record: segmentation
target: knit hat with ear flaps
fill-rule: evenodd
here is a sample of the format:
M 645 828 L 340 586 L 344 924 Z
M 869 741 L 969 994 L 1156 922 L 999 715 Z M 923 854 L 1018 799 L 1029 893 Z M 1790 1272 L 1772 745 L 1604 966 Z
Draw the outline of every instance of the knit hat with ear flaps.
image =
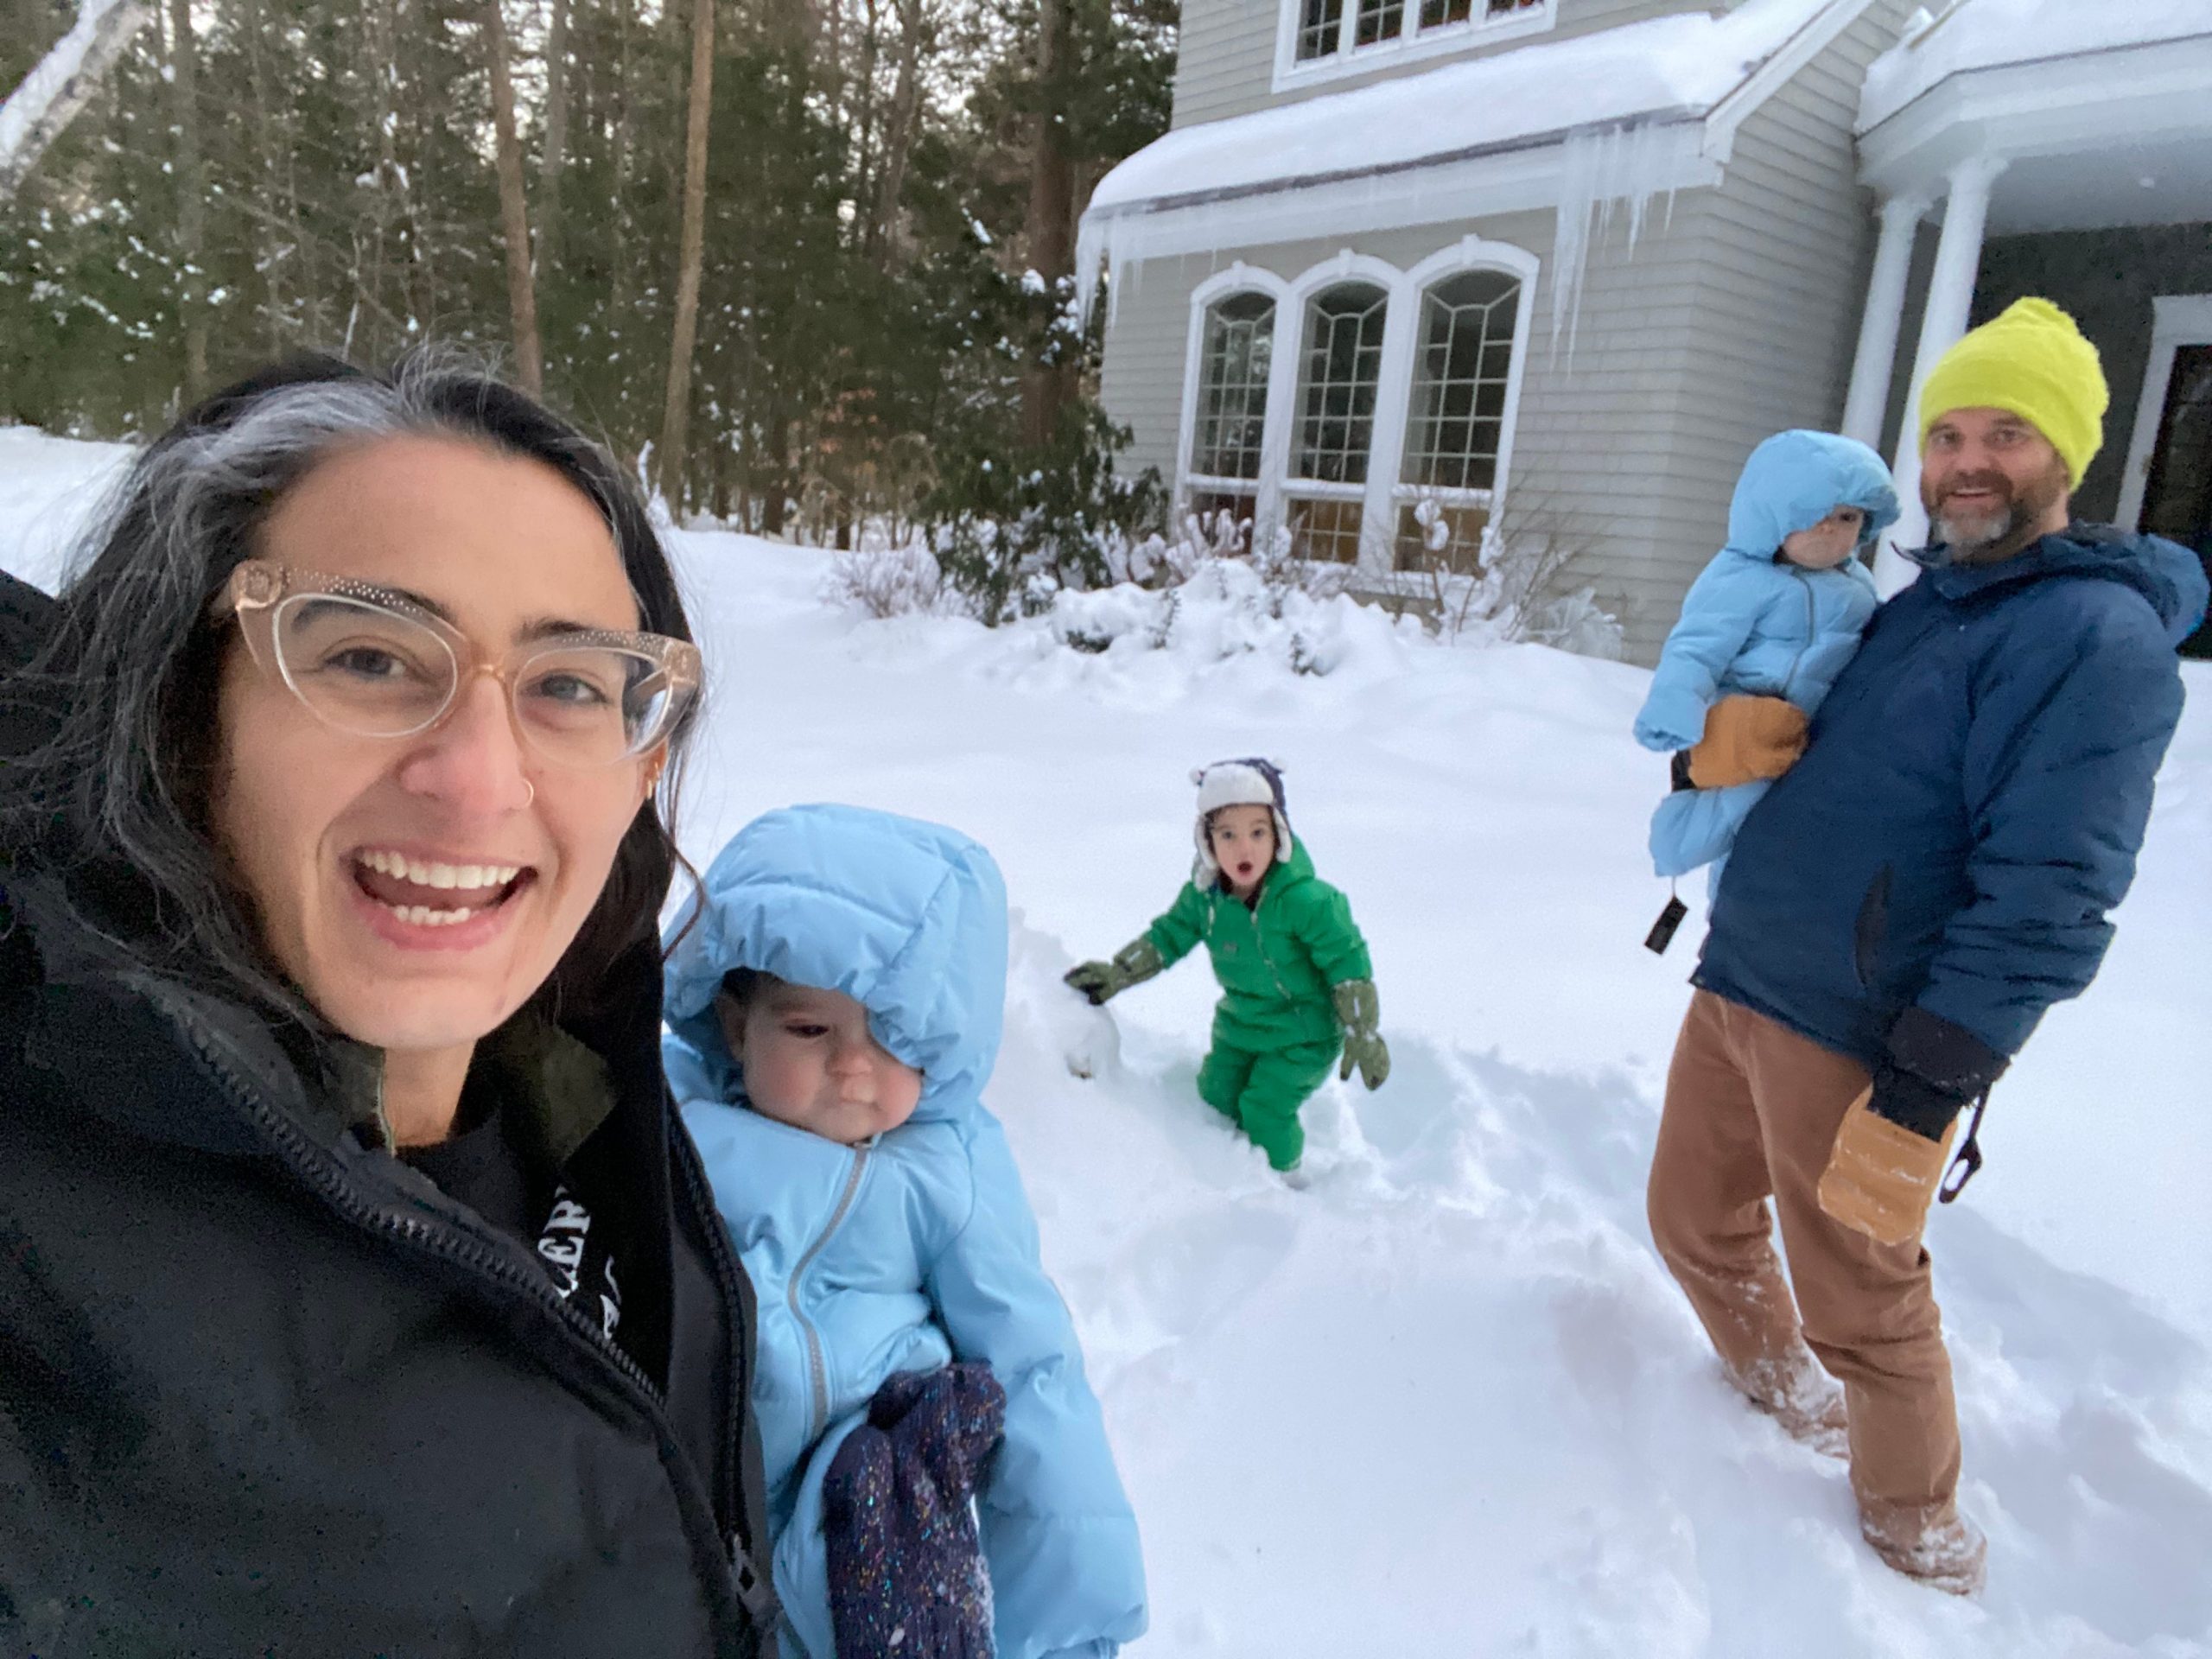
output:
M 1198 855 L 1192 880 L 1201 889 L 1219 880 L 1220 873 L 1211 848 L 1207 819 L 1213 811 L 1232 805 L 1266 806 L 1272 811 L 1276 840 L 1274 860 L 1281 864 L 1292 857 L 1293 840 L 1280 767 L 1264 759 L 1254 757 L 1220 761 L 1192 772 L 1192 778 L 1199 789 L 1195 836 Z
M 2031 423 L 2057 450 L 2075 487 L 2101 445 L 2109 393 L 2096 347 L 2082 336 L 2071 316 L 2046 299 L 2031 297 L 2018 301 L 1999 316 L 1963 336 L 1932 369 L 1921 393 L 1919 439 L 1923 448 L 1936 423 L 1956 409 L 1991 408 L 2006 410 Z

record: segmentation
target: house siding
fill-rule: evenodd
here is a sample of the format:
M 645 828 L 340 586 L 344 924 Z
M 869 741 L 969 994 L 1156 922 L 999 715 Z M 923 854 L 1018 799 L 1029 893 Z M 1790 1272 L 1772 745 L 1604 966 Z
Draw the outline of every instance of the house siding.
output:
M 1465 51 L 1382 65 L 1370 73 L 1349 75 L 1276 92 L 1273 82 L 1282 9 L 1297 0 L 1185 0 L 1182 10 L 1172 125 L 1179 128 L 1357 87 L 1454 61 L 1580 35 L 1669 14 L 1732 9 L 1712 0 L 1561 0 L 1554 28 L 1540 35 L 1512 35 L 1486 41 L 1474 30 Z
M 1834 429 L 1847 387 L 1874 241 L 1871 196 L 1859 183 L 1853 128 L 1866 67 L 1896 39 L 1910 0 L 1879 0 L 1743 124 L 1722 184 L 1704 196 L 1695 292 L 1682 320 L 1681 378 L 1663 428 L 1669 453 L 1666 499 L 1681 509 L 1656 522 L 1621 613 L 1630 656 L 1652 661 L 1671 623 L 1681 594 L 1724 537 L 1732 484 L 1751 448 L 1775 431 L 1798 425 Z
M 1404 270 L 1471 232 L 1526 249 L 1542 261 L 1515 432 L 1507 524 L 1525 533 L 1554 535 L 1577 555 L 1559 585 L 1594 588 L 1602 604 L 1623 620 L 1631 657 L 1651 661 L 1688 578 L 1713 549 L 1712 479 L 1732 478 L 1743 450 L 1688 427 L 1683 406 L 1707 291 L 1703 270 L 1715 192 L 1700 189 L 1654 207 L 1651 220 L 1631 253 L 1623 213 L 1590 253 L 1573 345 L 1551 331 L 1555 214 L 1548 211 L 1506 214 L 1338 239 L 1321 238 L 1139 263 L 1125 272 L 1105 350 L 1102 396 L 1109 414 L 1135 434 L 1128 463 L 1176 477 L 1191 293 L 1206 278 L 1239 261 L 1292 280 L 1345 246 Z
M 1634 662 L 1654 662 L 1688 586 L 1725 537 L 1728 501 L 1744 459 L 1760 439 L 1789 426 L 1833 427 L 1840 421 L 1873 246 L 1871 199 L 1859 183 L 1852 131 L 1865 66 L 1894 41 L 1910 0 L 1879 0 L 1743 124 L 1722 183 L 1651 204 L 1640 239 L 1630 248 L 1624 210 L 1592 239 L 1572 337 L 1552 338 L 1555 216 L 1549 210 L 1141 263 L 1126 271 L 1107 346 L 1103 391 L 1109 410 L 1137 434 L 1133 460 L 1175 478 L 1191 291 L 1237 259 L 1292 279 L 1344 246 L 1404 269 L 1471 232 L 1527 249 L 1542 261 L 1514 440 L 1507 527 L 1554 534 L 1577 555 L 1557 586 L 1590 588 L 1623 625 L 1624 653 Z

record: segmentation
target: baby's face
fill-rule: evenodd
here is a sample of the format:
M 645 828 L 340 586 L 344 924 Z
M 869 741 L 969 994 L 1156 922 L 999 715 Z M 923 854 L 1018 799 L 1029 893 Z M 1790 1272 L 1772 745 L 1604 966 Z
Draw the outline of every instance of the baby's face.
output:
M 1783 539 L 1782 555 L 1790 563 L 1807 569 L 1823 569 L 1836 568 L 1850 557 L 1859 543 L 1866 521 L 1865 511 L 1855 507 L 1837 506 L 1818 524 L 1794 532 Z
M 1262 805 L 1236 805 L 1216 810 L 1209 822 L 1209 840 L 1213 855 L 1235 897 L 1248 899 L 1272 866 L 1277 850 L 1273 811 Z
M 746 1091 L 754 1109 L 772 1119 L 846 1145 L 856 1145 L 907 1122 L 919 1100 L 921 1073 L 893 1058 L 872 1038 L 863 1007 L 850 996 L 827 989 L 782 985 L 764 989 L 742 1008 L 725 993 L 716 1005 L 726 1039 L 741 1066 Z

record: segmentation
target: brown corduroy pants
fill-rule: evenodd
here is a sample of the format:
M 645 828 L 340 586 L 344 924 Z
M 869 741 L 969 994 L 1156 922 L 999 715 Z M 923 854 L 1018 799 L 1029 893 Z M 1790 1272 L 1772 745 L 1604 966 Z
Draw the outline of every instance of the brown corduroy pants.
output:
M 1852 1483 L 1866 1527 L 1904 1548 L 1953 1516 L 1961 1459 L 1950 1368 L 1931 1287 L 1929 1258 L 1917 1242 L 1885 1247 L 1833 1220 L 1819 1207 L 1815 1192 L 1845 1111 L 1870 1082 L 1866 1068 L 1749 1009 L 1700 989 L 1694 994 L 1674 1053 L 1648 1193 L 1649 1220 L 1659 1253 L 1685 1291 L 1733 1379 L 1758 1398 L 1761 1382 L 1801 1370 L 1805 1345 L 1846 1389 Z M 1770 1198 L 1791 1274 L 1786 1282 L 1770 1236 Z

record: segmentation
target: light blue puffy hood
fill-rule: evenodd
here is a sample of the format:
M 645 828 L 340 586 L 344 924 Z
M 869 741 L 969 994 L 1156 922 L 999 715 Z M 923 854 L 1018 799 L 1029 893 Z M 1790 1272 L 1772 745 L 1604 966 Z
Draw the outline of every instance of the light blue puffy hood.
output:
M 976 842 L 944 826 L 851 806 L 812 804 L 771 811 L 738 833 L 706 871 L 697 903 L 679 914 L 665 970 L 664 1017 L 677 1041 L 671 1067 L 688 1060 L 698 1075 L 672 1080 L 681 1098 L 743 1102 L 742 1082 L 722 1036 L 713 1003 L 725 973 L 739 967 L 764 971 L 793 984 L 840 991 L 867 1007 L 872 1033 L 891 1055 L 923 1072 L 924 1090 L 914 1119 L 924 1122 L 974 1110 L 1001 1040 L 1008 923 L 1003 880 L 990 855 Z
M 1869 516 L 1861 546 L 1868 546 L 1898 518 L 1898 504 L 1888 467 L 1875 451 L 1856 440 L 1819 431 L 1791 429 L 1760 442 L 1747 460 L 1731 502 L 1727 550 L 1757 560 L 1771 561 L 1789 535 L 1818 524 L 1838 506 L 1857 506 Z
M 1042 1268 L 1034 1219 L 1000 1124 L 980 1099 L 1001 1042 L 1008 929 L 1003 882 L 986 850 L 950 829 L 861 809 L 815 804 L 772 812 L 742 830 L 714 861 L 665 969 L 664 1062 L 756 1295 L 757 1360 L 752 1388 L 769 1490 L 775 1583 L 785 1612 L 781 1649 L 793 1659 L 827 1659 L 833 1649 L 822 1500 L 825 1472 L 887 1376 L 973 1358 L 988 1363 L 1007 1394 L 1005 1435 L 976 1507 L 995 1593 L 994 1641 L 1000 1659 L 1105 1659 L 1146 1627 L 1141 1546 L 1066 1307 Z M 852 995 L 866 1007 L 875 1038 L 925 1079 L 913 1119 L 864 1145 L 849 1147 L 749 1110 L 712 1005 L 724 974 L 741 966 Z

